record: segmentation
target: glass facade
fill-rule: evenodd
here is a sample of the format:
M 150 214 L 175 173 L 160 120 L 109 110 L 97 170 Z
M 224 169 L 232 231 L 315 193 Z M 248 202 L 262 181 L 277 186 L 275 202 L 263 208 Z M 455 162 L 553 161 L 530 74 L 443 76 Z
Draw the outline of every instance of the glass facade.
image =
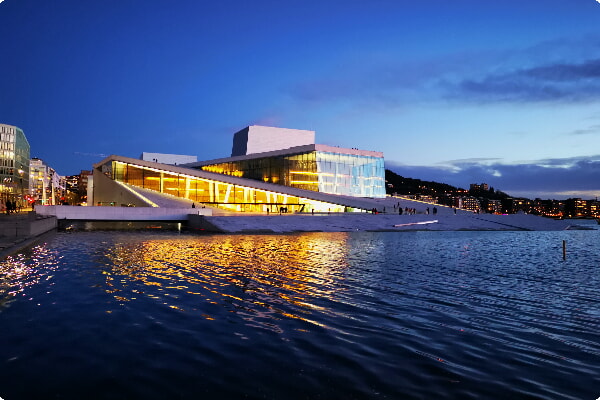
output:
M 375 157 L 345 154 L 324 152 L 316 152 L 317 167 L 319 180 L 319 191 L 325 193 L 359 197 L 385 198 L 385 178 L 384 159 L 379 157 Z
M 358 197 L 368 197 L 381 198 L 385 197 L 385 179 L 384 158 L 378 157 L 316 151 L 302 153 L 234 161 L 202 166 L 202 170 L 256 180 L 325 193 Z
M 105 175 L 114 180 L 138 187 L 172 195 L 192 201 L 228 210 L 242 212 L 279 212 L 283 209 L 287 212 L 332 212 L 355 211 L 340 205 L 264 190 L 177 173 L 165 170 L 116 161 L 111 161 L 102 165 L 101 170 Z
M 23 131 L 17 127 L 8 125 L 0 124 L 0 195 L 3 200 L 11 199 L 19 202 L 23 202 L 23 196 L 27 194 L 29 186 L 29 167 L 30 147 Z

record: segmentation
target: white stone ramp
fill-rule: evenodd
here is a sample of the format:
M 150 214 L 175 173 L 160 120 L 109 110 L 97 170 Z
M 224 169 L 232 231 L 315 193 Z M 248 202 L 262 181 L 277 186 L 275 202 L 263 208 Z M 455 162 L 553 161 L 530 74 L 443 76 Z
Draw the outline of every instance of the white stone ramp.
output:
M 407 215 L 355 213 L 318 215 L 302 214 L 280 215 L 217 216 L 205 216 L 206 220 L 223 232 L 236 233 L 263 232 L 273 232 L 277 233 L 310 231 L 337 232 L 366 231 L 456 231 L 460 230 L 489 231 L 505 230 L 509 231 L 522 230 L 537 230 L 552 231 L 569 229 L 570 224 L 565 221 L 559 221 L 532 215 L 503 215 L 451 214 L 434 216 L 425 214 Z

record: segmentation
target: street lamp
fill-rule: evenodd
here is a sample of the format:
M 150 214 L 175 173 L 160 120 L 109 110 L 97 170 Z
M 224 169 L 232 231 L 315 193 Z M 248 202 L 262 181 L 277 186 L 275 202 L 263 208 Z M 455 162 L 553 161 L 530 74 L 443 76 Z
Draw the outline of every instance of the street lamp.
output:
M 20 179 L 20 195 L 19 204 L 20 202 L 19 208 L 22 204 L 22 201 L 24 197 L 23 178 L 24 172 L 25 172 L 21 167 L 18 171 L 18 172 Z

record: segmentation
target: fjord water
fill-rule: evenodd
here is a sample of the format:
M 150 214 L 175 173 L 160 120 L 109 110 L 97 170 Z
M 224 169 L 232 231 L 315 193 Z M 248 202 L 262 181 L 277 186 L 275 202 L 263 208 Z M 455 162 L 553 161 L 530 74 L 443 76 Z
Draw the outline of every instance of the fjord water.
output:
M 7 399 L 184 399 L 217 398 L 320 399 L 379 398 L 402 399 L 596 399 L 600 394 L 600 231 L 566 231 L 562 232 L 407 232 L 305 233 L 289 235 L 220 235 L 198 236 L 165 232 L 91 232 L 59 233 L 25 254 L 0 261 L 0 397 Z M 562 258 L 562 240 L 567 242 L 567 259 Z

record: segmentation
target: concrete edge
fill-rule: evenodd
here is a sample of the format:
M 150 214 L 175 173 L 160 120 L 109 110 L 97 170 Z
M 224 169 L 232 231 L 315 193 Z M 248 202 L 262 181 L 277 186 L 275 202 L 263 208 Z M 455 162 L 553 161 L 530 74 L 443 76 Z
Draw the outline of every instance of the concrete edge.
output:
M 31 247 L 41 241 L 53 235 L 57 232 L 57 227 L 33 237 L 24 238 L 24 239 L 20 241 L 16 241 L 13 245 L 4 249 L 0 253 L 0 261 L 4 260 L 10 256 L 23 252 L 24 250 Z

